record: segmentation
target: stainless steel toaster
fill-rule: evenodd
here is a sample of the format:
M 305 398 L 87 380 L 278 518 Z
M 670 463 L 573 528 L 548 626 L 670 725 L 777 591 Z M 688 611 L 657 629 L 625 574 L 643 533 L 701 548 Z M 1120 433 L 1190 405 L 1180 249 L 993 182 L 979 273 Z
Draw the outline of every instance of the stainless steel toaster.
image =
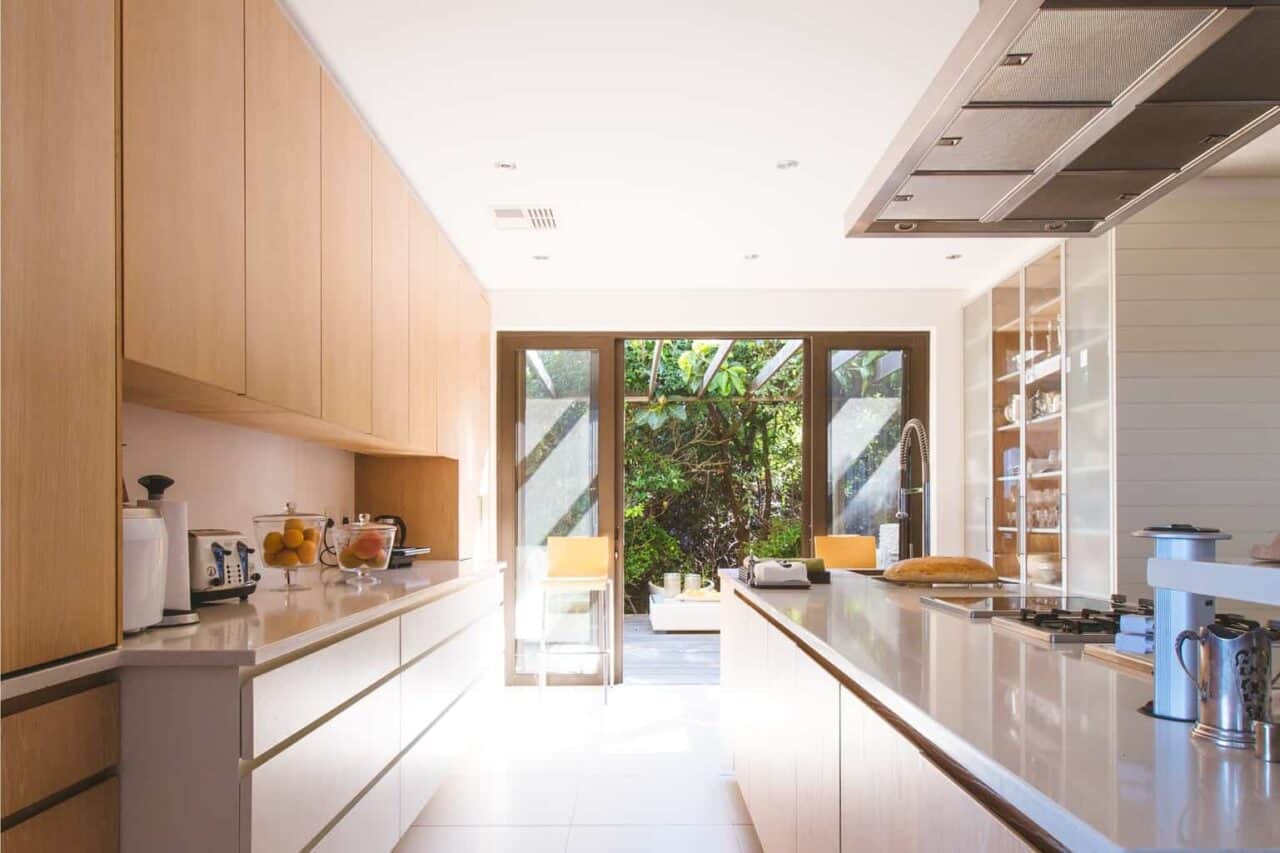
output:
M 228 598 L 246 599 L 256 588 L 256 584 L 261 578 L 254 555 L 256 550 L 245 536 L 238 531 L 218 529 L 194 529 L 189 531 L 189 557 L 192 606 Z

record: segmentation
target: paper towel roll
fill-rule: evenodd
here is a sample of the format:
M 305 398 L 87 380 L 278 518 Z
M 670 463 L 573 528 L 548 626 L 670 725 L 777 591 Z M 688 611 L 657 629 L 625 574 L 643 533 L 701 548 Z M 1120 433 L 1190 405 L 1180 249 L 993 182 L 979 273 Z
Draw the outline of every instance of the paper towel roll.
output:
M 136 505 L 154 509 L 159 513 L 165 525 L 168 537 L 168 546 L 166 560 L 166 580 L 164 606 L 166 610 L 191 610 L 190 589 L 188 527 L 188 507 L 186 501 L 139 499 Z

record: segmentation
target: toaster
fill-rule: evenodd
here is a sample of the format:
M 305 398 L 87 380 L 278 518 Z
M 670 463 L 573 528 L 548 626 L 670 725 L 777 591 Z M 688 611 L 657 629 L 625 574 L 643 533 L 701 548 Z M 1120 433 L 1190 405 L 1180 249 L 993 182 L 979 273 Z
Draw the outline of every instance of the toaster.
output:
M 191 598 L 192 606 L 229 598 L 247 599 L 261 578 L 254 557 L 256 549 L 251 546 L 248 539 L 238 531 L 218 529 L 192 529 L 188 533 Z

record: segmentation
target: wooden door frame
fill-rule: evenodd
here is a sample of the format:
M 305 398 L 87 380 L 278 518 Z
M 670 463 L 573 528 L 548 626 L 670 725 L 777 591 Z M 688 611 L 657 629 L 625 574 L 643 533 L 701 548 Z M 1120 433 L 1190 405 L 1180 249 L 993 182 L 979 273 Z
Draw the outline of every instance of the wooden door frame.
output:
M 594 350 L 599 353 L 597 385 L 599 450 L 597 478 L 598 514 L 601 534 L 609 537 L 614 545 L 612 626 L 614 647 L 612 667 L 615 680 L 621 674 L 621 547 L 615 495 L 621 492 L 616 476 L 620 469 L 615 457 L 621 432 L 616 420 L 621 402 L 617 395 L 622 371 L 617 363 L 618 343 L 613 335 L 590 333 L 496 333 L 497 451 L 497 556 L 508 565 L 504 575 L 504 665 L 507 685 L 531 685 L 537 682 L 533 674 L 516 672 L 515 608 L 516 598 L 517 434 L 517 420 L 524 384 L 519 380 L 520 353 L 530 349 Z M 601 679 L 595 676 L 548 674 L 548 684 L 601 684 Z
M 929 416 L 931 400 L 930 375 L 931 332 L 874 331 L 870 332 L 824 332 L 810 335 L 806 353 L 806 430 L 807 460 L 813 473 L 808 481 L 812 486 L 807 493 L 808 517 L 812 524 L 806 528 L 805 549 L 807 554 L 815 535 L 829 534 L 828 478 L 824 475 L 827 469 L 829 384 L 828 355 L 832 349 L 897 349 L 905 352 L 905 371 L 903 393 L 906 403 L 905 419 L 918 418 L 925 426 L 927 433 L 932 431 Z M 910 521 L 907 541 L 901 545 L 901 554 L 906 556 L 906 544 L 915 544 L 918 553 L 924 538 L 919 496 L 909 500 Z M 913 460 L 908 471 L 918 485 L 919 476 Z

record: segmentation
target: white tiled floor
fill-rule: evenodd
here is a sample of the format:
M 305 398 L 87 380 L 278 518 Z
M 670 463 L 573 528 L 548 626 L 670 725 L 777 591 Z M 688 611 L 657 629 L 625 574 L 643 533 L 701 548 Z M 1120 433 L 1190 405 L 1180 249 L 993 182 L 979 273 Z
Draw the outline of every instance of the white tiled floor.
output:
M 760 847 L 721 745 L 718 686 L 631 686 L 615 687 L 605 707 L 599 689 L 565 688 L 507 688 L 496 726 L 472 756 L 448 778 L 398 846 L 400 853 L 486 853 L 493 851 L 600 853 L 643 851 L 718 853 L 758 853 Z

